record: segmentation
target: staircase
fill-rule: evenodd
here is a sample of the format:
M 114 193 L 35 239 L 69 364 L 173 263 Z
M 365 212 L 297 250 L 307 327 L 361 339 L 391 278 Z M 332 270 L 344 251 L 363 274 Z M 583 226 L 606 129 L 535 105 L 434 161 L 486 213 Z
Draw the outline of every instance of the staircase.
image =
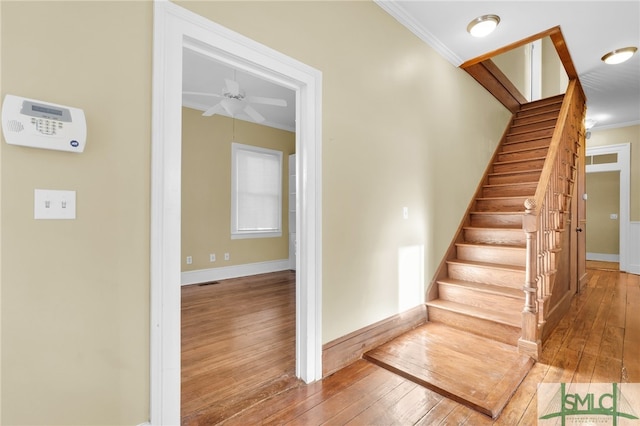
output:
M 535 199 L 545 162 L 563 103 L 564 94 L 523 105 L 515 115 L 478 189 L 460 229 L 434 279 L 427 302 L 428 323 L 413 330 L 365 354 L 365 359 L 496 419 L 530 369 L 535 360 L 519 350 L 523 337 L 531 334 L 531 329 L 523 327 L 527 302 L 523 288 L 527 286 L 527 234 L 522 224 L 526 215 L 525 200 Z M 533 317 L 533 329 L 537 328 L 535 313 L 529 315 Z
M 521 335 L 526 256 L 525 235 L 522 224 L 525 200 L 534 196 L 563 99 L 561 95 L 523 105 L 516 115 L 477 195 L 460 234 L 441 274 L 436 280 L 437 298 L 427 302 L 429 321 L 443 324 L 501 342 L 516 346 Z

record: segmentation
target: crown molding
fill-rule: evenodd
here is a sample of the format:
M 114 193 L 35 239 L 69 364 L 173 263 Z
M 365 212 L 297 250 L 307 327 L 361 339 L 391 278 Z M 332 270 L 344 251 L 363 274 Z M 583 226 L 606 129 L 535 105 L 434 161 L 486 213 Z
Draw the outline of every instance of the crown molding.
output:
M 459 67 L 464 61 L 452 51 L 430 32 L 409 14 L 394 0 L 374 0 L 375 3 L 413 33 L 419 38 L 425 42 L 444 58 L 456 67 Z

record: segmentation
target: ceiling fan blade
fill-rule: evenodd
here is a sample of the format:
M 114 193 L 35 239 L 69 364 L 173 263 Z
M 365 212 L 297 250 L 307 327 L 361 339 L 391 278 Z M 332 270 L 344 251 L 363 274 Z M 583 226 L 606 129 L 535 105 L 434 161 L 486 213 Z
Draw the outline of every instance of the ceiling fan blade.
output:
M 219 103 L 211 107 L 202 114 L 202 115 L 206 117 L 211 116 L 215 114 L 221 113 L 224 110 L 221 104 Z
M 248 105 L 246 106 L 245 106 L 244 110 L 251 119 L 256 122 L 260 123 L 266 120 L 265 119 L 265 118 L 253 108 L 249 105 Z
M 240 89 L 239 85 L 236 81 L 228 79 L 225 79 L 226 86 L 227 92 L 233 96 L 238 96 L 240 93 Z
M 222 97 L 221 95 L 212 93 L 199 92 L 183 91 L 183 95 L 192 95 L 201 96 L 218 97 Z
M 285 107 L 288 105 L 287 104 L 286 100 L 282 99 L 264 97 L 254 96 L 249 96 L 245 99 L 249 102 L 253 103 L 270 105 L 277 106 Z

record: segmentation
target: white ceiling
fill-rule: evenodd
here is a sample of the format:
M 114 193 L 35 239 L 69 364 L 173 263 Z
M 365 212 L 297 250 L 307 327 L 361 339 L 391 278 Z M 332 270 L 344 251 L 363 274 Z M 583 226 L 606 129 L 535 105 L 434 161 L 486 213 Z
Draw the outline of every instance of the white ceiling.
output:
M 630 60 L 620 65 L 606 65 L 600 59 L 603 55 L 612 50 L 630 46 L 640 47 L 640 1 L 417 1 L 377 0 L 377 4 L 389 13 L 457 67 L 464 62 L 559 25 L 586 94 L 588 105 L 587 117 L 597 120 L 596 128 L 614 127 L 640 123 L 640 52 Z M 495 32 L 483 39 L 471 37 L 466 30 L 468 23 L 475 18 L 487 14 L 500 15 L 501 21 Z
M 429 45 L 455 66 L 466 61 L 559 25 L 587 96 L 588 108 L 587 116 L 597 121 L 595 129 L 640 124 L 640 53 L 621 65 L 606 65 L 599 59 L 608 51 L 629 46 L 640 46 L 640 1 L 416 1 L 376 0 L 377 4 Z M 248 96 L 282 98 L 287 100 L 287 107 L 251 104 L 266 120 L 262 124 L 295 132 L 295 92 L 291 90 L 232 69 L 198 53 L 184 49 L 183 90 L 221 94 L 225 78 L 235 79 Z M 483 39 L 472 38 L 466 31 L 468 23 L 479 15 L 494 14 L 501 16 L 501 22 L 495 32 Z M 220 98 L 183 95 L 183 105 L 203 111 L 217 102 Z M 245 114 L 239 114 L 235 118 L 249 120 Z
M 252 103 L 251 106 L 267 119 L 259 124 L 290 131 L 295 131 L 295 91 L 283 87 L 243 72 L 235 70 L 209 57 L 184 47 L 183 52 L 183 91 L 212 93 L 218 95 L 222 94 L 225 86 L 225 79 L 236 80 L 247 96 L 252 96 L 283 99 L 287 102 L 287 106 L 283 107 Z M 217 97 L 190 95 L 183 95 L 183 106 L 203 111 L 220 102 L 221 98 Z M 237 113 L 235 118 L 247 121 L 252 121 L 245 113 Z M 227 116 L 226 111 L 220 114 Z

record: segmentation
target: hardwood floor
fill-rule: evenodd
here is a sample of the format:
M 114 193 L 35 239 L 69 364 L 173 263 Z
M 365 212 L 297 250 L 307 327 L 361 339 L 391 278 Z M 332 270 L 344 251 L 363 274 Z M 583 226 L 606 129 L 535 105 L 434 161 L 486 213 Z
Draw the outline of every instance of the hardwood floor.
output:
M 307 385 L 289 382 L 277 389 L 271 389 L 249 399 L 244 405 L 240 402 L 228 405 L 218 402 L 221 414 L 188 418 L 185 424 L 204 425 L 221 423 L 227 425 L 272 424 L 315 425 L 325 424 L 380 425 L 421 425 L 444 424 L 480 425 L 536 425 L 537 411 L 536 391 L 540 383 L 602 383 L 619 382 L 640 383 L 640 285 L 640 276 L 613 271 L 588 269 L 588 284 L 580 295 L 574 297 L 568 314 L 562 319 L 545 344 L 540 361 L 535 364 L 502 412 L 496 420 L 397 375 L 365 360 L 360 360 L 321 381 Z M 206 392 L 197 389 L 195 382 L 206 383 L 211 393 L 231 394 L 235 383 L 223 381 L 224 386 L 216 384 L 224 375 L 220 373 L 208 375 L 208 381 L 189 378 L 200 368 L 207 374 L 211 367 L 193 367 L 183 357 L 183 387 L 186 379 L 191 381 L 191 393 L 184 394 L 189 388 L 183 388 L 183 414 L 187 403 L 201 410 L 207 405 Z M 240 393 L 249 393 L 251 388 L 239 375 L 235 379 L 241 388 Z M 187 330 L 188 325 L 183 325 L 191 343 L 202 340 Z M 230 318 L 235 306 L 219 303 Z M 204 305 L 198 304 L 192 309 L 206 317 Z M 197 395 L 198 401 L 193 404 L 188 395 Z M 263 293 L 250 300 L 270 297 Z M 209 333 L 214 333 L 219 326 L 211 325 Z M 253 341 L 259 347 L 267 344 Z M 293 295 L 289 303 L 293 305 Z
M 534 362 L 529 356 L 519 353 L 515 346 L 490 339 L 436 322 L 428 322 L 365 354 L 364 359 L 371 362 L 449 398 L 472 408 L 493 418 L 498 416 L 530 369 Z
M 186 286 L 182 288 L 182 325 L 181 416 L 183 425 L 204 425 L 215 424 L 231 416 L 245 408 L 277 393 L 302 383 L 295 376 L 295 273 L 290 271 L 221 281 L 215 284 Z

